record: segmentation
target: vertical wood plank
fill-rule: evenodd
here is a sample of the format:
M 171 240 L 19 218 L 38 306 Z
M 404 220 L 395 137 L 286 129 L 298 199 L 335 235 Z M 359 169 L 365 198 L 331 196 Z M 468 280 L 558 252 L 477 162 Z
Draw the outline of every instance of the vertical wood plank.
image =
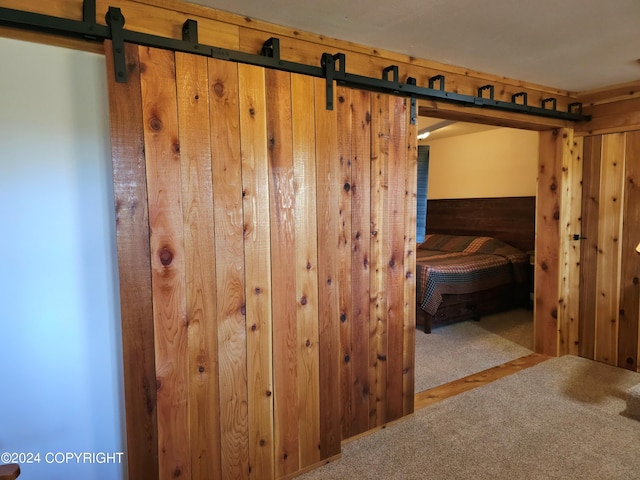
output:
M 246 299 L 247 365 L 249 412 L 249 453 L 251 478 L 258 480 L 275 478 L 273 407 L 273 396 L 271 288 L 271 258 L 270 235 L 266 111 L 265 70 L 259 66 L 239 65 L 239 94 L 242 164 Z
M 568 134 L 566 129 L 540 132 L 539 149 L 539 165 L 536 201 L 536 255 L 535 278 L 534 327 L 534 350 L 538 353 L 553 356 L 558 354 L 558 318 L 559 278 L 559 229 L 561 176 L 563 145 L 563 137 Z
M 405 213 L 406 171 L 406 133 L 407 99 L 389 95 L 389 144 L 387 193 L 388 197 L 385 231 L 388 236 L 387 249 L 385 253 L 386 273 L 387 318 L 388 340 L 387 363 L 386 402 L 387 409 L 385 417 L 386 422 L 400 418 L 403 413 L 403 378 L 404 314 L 404 284 L 405 230 L 404 225 Z
M 617 347 L 619 316 L 620 274 L 620 266 L 622 223 L 622 213 L 621 204 L 623 200 L 625 145 L 625 134 L 612 134 L 603 136 L 603 157 L 601 173 L 598 235 L 597 280 L 595 360 L 615 365 L 617 361 Z
M 296 264 L 290 260 L 296 251 L 295 230 L 295 202 L 292 141 L 291 106 L 291 74 L 274 70 L 267 70 L 265 74 L 267 95 L 267 124 L 271 218 L 272 283 L 274 391 L 276 478 L 293 473 L 299 469 L 298 425 L 294 419 L 298 419 L 298 395 L 297 300 L 294 296 L 296 292 Z
M 602 155 L 602 136 L 589 136 L 584 139 L 584 156 L 583 167 L 581 232 L 583 237 L 581 249 L 580 302 L 579 309 L 580 313 L 579 350 L 579 356 L 591 359 L 595 359 L 595 328 L 597 263 L 598 237 L 599 190 L 600 178 L 600 166 Z
M 417 209 L 417 164 L 418 158 L 417 133 L 417 118 L 413 124 L 410 113 L 406 117 L 407 125 L 405 143 L 406 147 L 405 176 L 404 261 L 404 278 L 403 359 L 403 416 L 414 412 L 415 382 L 415 344 L 416 322 L 416 258 L 415 254 L 416 244 Z
M 158 434 L 156 402 L 156 383 L 149 227 L 140 76 L 138 49 L 136 45 L 125 44 L 125 53 L 129 76 L 127 83 L 114 83 L 114 65 L 111 42 L 107 40 L 105 47 L 109 96 L 110 125 L 114 186 L 123 347 L 124 390 L 126 409 L 128 472 L 130 478 L 158 478 Z
M 187 336 L 185 269 L 180 163 L 174 53 L 169 51 L 140 47 L 139 52 L 140 60 L 145 66 L 141 73 L 141 79 L 150 229 L 153 303 L 155 328 L 155 350 L 158 392 L 157 402 L 158 414 L 159 471 L 160 478 L 191 478 L 190 467 L 191 463 L 189 434 Z
M 192 478 L 205 480 L 221 478 L 220 436 L 220 401 L 218 385 L 218 359 L 215 276 L 213 204 L 207 61 L 205 57 L 176 53 L 176 78 L 177 86 L 184 229 L 187 299 L 189 388 L 191 456 Z
M 369 362 L 370 320 L 370 271 L 369 267 L 370 251 L 370 202 L 371 190 L 370 186 L 371 170 L 371 93 L 360 90 L 353 90 L 351 97 L 352 112 L 351 141 L 351 196 L 352 200 L 351 219 L 352 230 L 351 237 L 352 254 L 351 259 L 352 322 L 351 335 L 353 339 L 351 354 L 351 401 L 353 416 L 352 431 L 354 435 L 368 430 L 369 426 L 370 394 Z
M 245 316 L 244 251 L 243 243 L 244 225 L 242 207 L 242 185 L 240 145 L 238 90 L 238 68 L 236 64 L 219 60 L 209 59 L 208 63 L 214 206 L 215 234 L 216 276 L 220 386 L 220 404 L 222 475 L 224 479 L 243 479 L 249 477 L 249 443 L 246 334 Z
M 581 235 L 581 227 L 580 223 L 582 192 L 582 158 L 583 142 L 582 138 L 574 138 L 572 129 L 569 129 L 563 143 L 562 166 L 562 193 L 560 215 L 560 264 L 561 268 L 559 282 L 559 355 L 571 354 L 577 356 L 579 349 L 579 314 L 580 260 L 580 240 L 573 240 L 573 234 Z
M 340 422 L 340 365 L 339 360 L 340 350 L 338 272 L 336 251 L 338 239 L 338 230 L 337 214 L 340 183 L 339 158 L 336 143 L 327 140 L 337 137 L 337 122 L 335 112 L 326 109 L 326 81 L 315 78 L 314 85 L 315 92 L 317 193 L 318 251 L 318 288 L 320 371 L 320 405 L 321 459 L 328 458 L 340 452 L 341 431 Z
M 384 227 L 387 222 L 387 196 L 389 145 L 389 105 L 388 98 L 380 93 L 372 97 L 372 128 L 371 175 L 371 262 L 370 289 L 371 293 L 370 322 L 370 373 L 372 393 L 370 405 L 370 428 L 385 423 L 386 408 L 387 358 L 387 310 L 385 254 L 388 249 Z
M 626 133 L 626 143 L 624 185 L 624 202 L 622 206 L 623 223 L 622 244 L 620 308 L 620 319 L 618 335 L 618 356 L 617 365 L 635 371 L 638 367 L 639 330 L 638 325 L 640 318 L 640 256 L 636 251 L 636 247 L 640 241 L 640 132 L 636 131 Z
M 352 112 L 351 103 L 351 88 L 338 87 L 336 93 L 338 101 L 336 107 L 336 113 L 338 125 L 337 134 L 337 144 L 340 162 L 340 183 L 344 187 L 340 189 L 338 211 L 338 219 L 339 237 L 337 247 L 337 256 L 338 264 L 341 352 L 341 416 L 342 438 L 349 438 L 353 433 L 353 418 L 354 412 L 352 404 L 352 320 L 351 287 L 350 277 L 351 273 L 351 168 L 351 150 L 352 146 L 351 135 Z
M 303 468 L 320 462 L 320 434 L 318 304 L 318 281 L 316 175 L 315 119 L 309 112 L 314 107 L 315 97 L 313 79 L 307 76 L 293 75 L 291 79 L 294 177 L 295 199 L 296 263 L 296 297 L 298 301 L 297 321 L 298 329 L 298 378 L 299 408 L 298 425 L 299 431 L 300 467 Z

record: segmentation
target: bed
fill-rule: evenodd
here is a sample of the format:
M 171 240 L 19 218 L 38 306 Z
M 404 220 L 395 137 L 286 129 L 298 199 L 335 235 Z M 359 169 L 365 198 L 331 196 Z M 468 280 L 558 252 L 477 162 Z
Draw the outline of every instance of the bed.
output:
M 505 198 L 428 200 L 427 208 L 427 235 L 424 242 L 416 247 L 417 280 L 417 324 L 423 326 L 426 333 L 430 333 L 433 327 L 466 320 L 478 320 L 481 316 L 522 306 L 528 306 L 531 288 L 531 276 L 530 259 L 535 241 L 535 197 L 509 197 Z
M 527 297 L 529 272 L 529 255 L 495 238 L 482 236 L 462 236 L 439 234 L 429 234 L 416 251 L 416 258 L 418 291 L 417 295 L 419 318 L 426 332 L 430 333 L 432 326 L 470 319 L 477 319 L 483 315 L 510 308 L 523 304 Z

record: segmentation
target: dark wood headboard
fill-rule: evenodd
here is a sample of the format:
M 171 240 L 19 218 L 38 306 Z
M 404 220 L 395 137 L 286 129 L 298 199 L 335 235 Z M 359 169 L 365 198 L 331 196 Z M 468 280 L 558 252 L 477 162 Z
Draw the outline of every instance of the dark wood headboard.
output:
M 426 232 L 460 235 L 475 235 L 495 237 L 524 251 L 534 250 L 535 240 L 535 197 L 505 197 L 499 198 L 441 199 L 427 200 L 427 209 Z

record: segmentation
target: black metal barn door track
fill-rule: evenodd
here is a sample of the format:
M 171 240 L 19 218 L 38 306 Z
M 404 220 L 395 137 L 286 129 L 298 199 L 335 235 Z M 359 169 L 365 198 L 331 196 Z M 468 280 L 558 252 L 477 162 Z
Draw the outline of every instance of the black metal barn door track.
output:
M 114 57 L 116 82 L 127 82 L 127 72 L 124 54 L 124 42 L 188 53 L 307 75 L 326 79 L 327 96 L 326 109 L 333 110 L 333 89 L 336 84 L 367 90 L 411 97 L 411 121 L 414 125 L 417 121 L 416 99 L 434 100 L 472 107 L 488 108 L 510 112 L 527 114 L 571 121 L 589 121 L 591 116 L 583 115 L 581 102 L 571 103 L 566 111 L 557 110 L 555 97 L 543 99 L 540 106 L 527 105 L 527 92 L 513 94 L 511 102 L 494 100 L 494 85 L 486 85 L 479 88 L 476 96 L 466 95 L 445 91 L 445 75 L 430 77 L 428 87 L 418 86 L 415 78 L 408 77 L 404 83 L 400 82 L 398 67 L 394 65 L 384 68 L 381 79 L 346 73 L 346 56 L 342 53 L 321 55 L 321 66 L 313 66 L 281 60 L 279 38 L 268 38 L 259 54 L 252 54 L 200 44 L 198 40 L 198 26 L 196 20 L 187 20 L 183 27 L 182 40 L 174 39 L 132 31 L 124 29 L 125 19 L 119 8 L 109 7 L 105 17 L 107 26 L 96 23 L 96 0 L 83 0 L 83 21 L 73 20 L 0 7 L 0 25 L 98 41 L 111 40 Z

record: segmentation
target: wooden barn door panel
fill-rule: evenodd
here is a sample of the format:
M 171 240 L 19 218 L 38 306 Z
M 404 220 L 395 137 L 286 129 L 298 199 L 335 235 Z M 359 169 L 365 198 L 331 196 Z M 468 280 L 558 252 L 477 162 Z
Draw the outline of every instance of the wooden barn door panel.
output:
M 130 477 L 135 478 L 254 479 L 287 478 L 339 454 L 341 440 L 413 412 L 413 338 L 415 327 L 415 126 L 409 125 L 407 99 L 336 87 L 336 111 L 326 110 L 326 83 L 322 79 L 127 44 L 128 84 L 114 83 L 111 50 L 107 44 L 121 292 Z
M 640 305 L 640 284 L 638 273 L 640 269 L 640 257 L 635 251 L 640 235 L 640 172 L 638 167 L 640 155 L 640 132 L 635 131 L 626 133 L 591 136 L 585 138 L 585 163 L 583 173 L 583 213 L 582 217 L 584 242 L 581 259 L 581 294 L 580 355 L 589 358 L 632 370 L 638 370 Z

